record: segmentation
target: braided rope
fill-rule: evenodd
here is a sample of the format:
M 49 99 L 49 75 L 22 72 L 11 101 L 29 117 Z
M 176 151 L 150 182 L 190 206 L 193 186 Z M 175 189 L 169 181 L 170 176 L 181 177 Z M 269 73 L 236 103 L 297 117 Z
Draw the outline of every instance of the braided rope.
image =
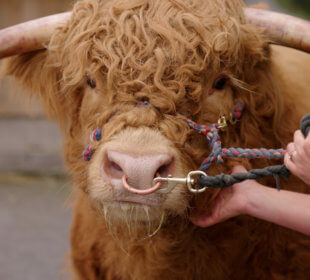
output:
M 254 149 L 232 148 L 228 148 L 219 149 L 221 148 L 216 148 L 216 152 L 215 153 L 211 153 L 203 162 L 200 168 L 200 170 L 204 171 L 209 169 L 210 166 L 214 163 L 222 164 L 223 163 L 223 159 L 228 157 L 233 158 L 250 158 L 248 159 L 257 158 L 273 159 L 276 158 L 283 159 L 286 152 L 286 150 L 282 149 L 267 149 L 263 148 L 259 149 Z
M 274 176 L 276 180 L 276 185 L 277 189 L 280 189 L 280 184 L 278 176 L 280 175 L 287 180 L 290 174 L 287 168 L 283 165 L 273 165 L 275 166 L 270 166 L 260 169 L 253 169 L 247 172 L 237 173 L 229 175 L 225 174 L 221 174 L 214 176 L 200 176 L 198 179 L 199 185 L 205 187 L 221 188 L 225 188 L 239 182 L 250 179 L 258 179 L 267 176 Z
M 203 171 L 207 171 L 213 163 L 223 164 L 225 158 L 229 157 L 232 158 L 267 158 L 271 159 L 274 158 L 278 158 L 282 159 L 286 151 L 283 149 L 267 149 L 263 148 L 257 149 L 233 148 L 235 147 L 227 148 L 222 148 L 219 134 L 220 128 L 219 123 L 215 123 L 208 126 L 204 125 L 200 125 L 188 119 L 184 118 L 185 121 L 187 121 L 188 125 L 199 133 L 205 135 L 209 142 L 209 146 L 211 151 L 210 155 L 205 159 L 201 165 L 200 170 Z M 237 103 L 232 116 L 232 122 L 236 122 L 239 121 L 244 107 L 241 102 L 237 102 Z
M 219 134 L 220 128 L 220 124 L 218 123 L 211 124 L 207 126 L 198 124 L 186 118 L 183 119 L 188 123 L 188 125 L 199 133 L 205 135 L 208 141 L 211 152 L 207 158 L 202 163 L 199 170 L 206 172 L 213 163 L 223 164 L 225 158 L 265 158 L 272 159 L 276 158 L 283 159 L 286 152 L 284 149 L 270 149 L 262 148 L 258 149 L 236 148 L 233 147 L 229 148 L 222 148 Z M 234 174 L 232 175 L 222 174 L 215 176 L 199 176 L 198 181 L 199 185 L 199 189 L 205 187 L 225 188 L 239 182 L 249 179 L 258 179 L 267 176 L 274 176 L 276 180 L 276 185 L 278 189 L 280 188 L 279 175 L 287 179 L 290 173 L 284 165 L 278 165 L 274 166 L 270 166 L 262 169 L 254 169 L 247 172 Z M 237 102 L 233 113 L 231 122 L 234 123 L 240 121 L 241 115 L 244 108 L 243 104 L 241 102 Z M 310 116 L 308 119 L 310 125 Z
M 308 114 L 304 116 L 301 120 L 300 124 L 300 128 L 304 136 L 307 137 L 308 134 L 310 129 L 310 114 Z
M 102 128 L 98 128 L 98 129 L 93 130 L 90 136 L 90 138 L 91 142 L 96 141 L 100 141 L 101 139 L 102 132 Z
M 83 153 L 83 160 L 86 161 L 90 161 L 91 158 L 94 152 L 94 150 L 89 146 L 91 145 L 87 145 Z

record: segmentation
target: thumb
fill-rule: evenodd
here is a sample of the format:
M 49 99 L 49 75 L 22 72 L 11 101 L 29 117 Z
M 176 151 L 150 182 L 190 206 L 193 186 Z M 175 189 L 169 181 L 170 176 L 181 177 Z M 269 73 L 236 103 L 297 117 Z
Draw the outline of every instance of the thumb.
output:
M 237 166 L 234 166 L 232 170 L 232 174 L 238 173 L 247 172 L 247 171 L 244 166 L 240 165 L 235 165 Z
M 200 211 L 202 212 L 191 213 L 190 217 L 190 221 L 195 225 L 201 227 L 207 227 L 215 224 L 219 221 L 216 221 L 216 220 L 210 212 L 206 211 Z

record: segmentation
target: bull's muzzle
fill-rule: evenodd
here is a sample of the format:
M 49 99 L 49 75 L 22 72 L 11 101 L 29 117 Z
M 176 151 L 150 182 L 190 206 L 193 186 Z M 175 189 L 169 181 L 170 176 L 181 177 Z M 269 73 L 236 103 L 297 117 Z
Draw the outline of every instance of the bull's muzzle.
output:
M 170 174 L 174 174 L 174 157 L 168 154 L 148 154 L 142 155 L 128 154 L 121 152 L 110 150 L 108 150 L 104 156 L 103 165 L 103 176 L 105 181 L 109 181 L 113 187 L 118 189 L 123 188 L 130 192 L 137 194 L 150 194 L 162 187 L 164 184 L 160 182 L 153 184 L 153 179 L 159 176 L 166 177 Z

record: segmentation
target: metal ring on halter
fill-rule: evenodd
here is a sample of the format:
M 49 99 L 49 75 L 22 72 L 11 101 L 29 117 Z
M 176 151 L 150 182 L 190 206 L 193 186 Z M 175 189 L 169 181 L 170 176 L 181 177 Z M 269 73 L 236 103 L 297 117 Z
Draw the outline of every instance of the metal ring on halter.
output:
M 192 171 L 188 173 L 186 182 L 187 184 L 188 190 L 193 193 L 201 193 L 205 191 L 208 187 L 204 187 L 200 189 L 196 189 L 192 186 L 196 184 L 194 178 L 193 180 L 192 176 L 203 175 L 201 176 L 206 176 L 208 175 L 204 172 L 200 170 L 196 171 Z
M 200 189 L 194 189 L 192 185 L 196 185 L 196 181 L 195 179 L 191 177 L 198 175 L 206 176 L 208 175 L 204 172 L 199 170 L 197 171 L 193 171 L 189 172 L 186 178 L 177 178 L 173 177 L 169 174 L 167 178 L 156 177 L 153 181 L 155 184 L 159 182 L 168 182 L 168 187 L 157 190 L 157 193 L 164 194 L 168 193 L 174 189 L 178 184 L 182 184 L 187 186 L 190 192 L 195 193 L 200 193 L 205 191 L 208 187 L 204 187 Z

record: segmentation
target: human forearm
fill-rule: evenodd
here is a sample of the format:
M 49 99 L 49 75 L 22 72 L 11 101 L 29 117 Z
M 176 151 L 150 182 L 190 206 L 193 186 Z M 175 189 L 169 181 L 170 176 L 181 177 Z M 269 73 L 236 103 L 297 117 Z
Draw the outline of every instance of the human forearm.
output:
M 191 214 L 191 221 L 196 225 L 202 227 L 212 226 L 217 223 L 222 222 L 232 217 L 245 214 L 290 228 L 308 235 L 310 235 L 310 195 L 281 190 L 279 191 L 275 189 L 264 186 L 253 180 L 248 180 L 243 182 L 235 184 L 232 187 L 221 190 L 214 201 L 206 211 L 193 211 Z M 245 172 L 245 168 L 241 166 L 235 166 L 232 173 Z
M 247 197 L 247 203 L 245 209 L 245 213 L 254 217 L 272 222 L 301 232 L 310 236 L 310 195 L 297 193 L 283 190 L 278 191 L 278 190 L 260 185 L 255 187 L 255 191 L 253 188 Z

